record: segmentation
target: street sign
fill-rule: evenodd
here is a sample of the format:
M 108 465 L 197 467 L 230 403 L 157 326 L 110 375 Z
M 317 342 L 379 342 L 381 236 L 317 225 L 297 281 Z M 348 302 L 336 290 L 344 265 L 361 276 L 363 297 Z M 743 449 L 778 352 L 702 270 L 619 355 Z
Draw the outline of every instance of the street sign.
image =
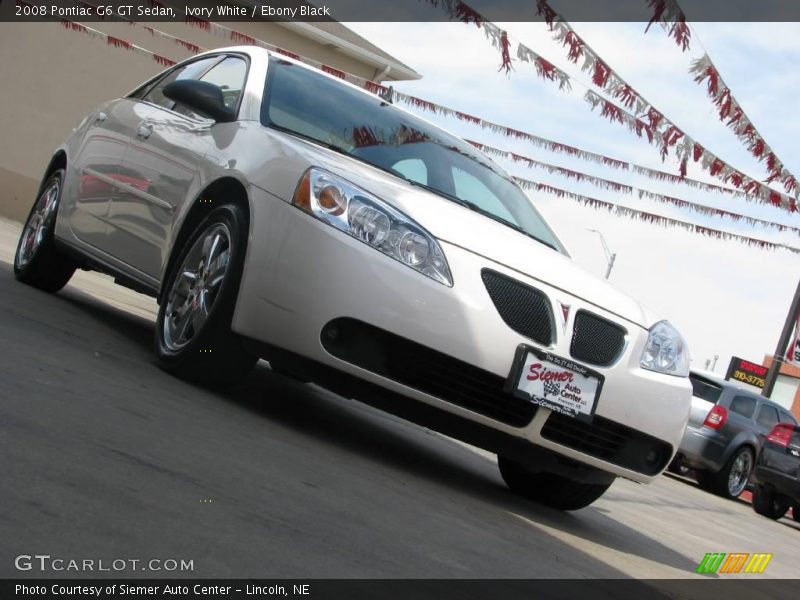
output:
M 760 388 L 764 388 L 768 371 L 768 368 L 753 362 L 734 356 L 731 360 L 725 379 L 728 380 L 734 379 Z

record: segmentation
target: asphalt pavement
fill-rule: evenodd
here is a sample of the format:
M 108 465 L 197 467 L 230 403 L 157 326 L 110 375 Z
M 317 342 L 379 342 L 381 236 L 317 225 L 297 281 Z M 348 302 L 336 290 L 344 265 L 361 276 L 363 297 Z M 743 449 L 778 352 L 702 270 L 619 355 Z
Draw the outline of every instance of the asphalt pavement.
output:
M 787 518 L 776 523 L 755 514 L 749 505 L 710 496 L 689 482 L 666 476 L 647 486 L 618 480 L 601 500 L 581 511 L 565 514 L 513 496 L 501 482 L 493 457 L 356 402 L 272 373 L 263 362 L 240 388 L 221 394 L 175 379 L 155 366 L 152 349 L 154 301 L 113 285 L 108 277 L 80 272 L 63 292 L 52 296 L 15 282 L 10 264 L 19 225 L 0 220 L 0 577 L 77 575 L 16 570 L 13 559 L 20 555 L 46 554 L 66 559 L 159 559 L 192 560 L 193 571 L 168 575 L 200 577 L 571 578 L 690 578 L 706 552 L 769 552 L 775 555 L 762 577 L 800 577 L 797 554 L 800 526 Z M 127 570 L 112 575 L 157 576 L 162 573 Z

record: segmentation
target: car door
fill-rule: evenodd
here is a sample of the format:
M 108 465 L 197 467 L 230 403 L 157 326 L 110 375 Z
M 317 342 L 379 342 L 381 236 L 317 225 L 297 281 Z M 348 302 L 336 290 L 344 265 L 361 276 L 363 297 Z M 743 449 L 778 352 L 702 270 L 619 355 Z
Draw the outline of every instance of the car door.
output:
M 63 204 L 70 227 L 79 239 L 97 248 L 104 247 L 109 227 L 107 219 L 111 200 L 118 191 L 119 168 L 128 144 L 128 139 L 123 122 L 125 111 L 119 99 L 103 105 L 88 115 L 78 131 L 83 134 L 70 159 L 70 174 L 64 194 Z
M 186 64 L 169 73 L 141 96 L 129 98 L 125 107 L 130 144 L 121 161 L 120 169 L 131 181 L 122 194 L 114 198 L 110 205 L 108 220 L 111 227 L 107 244 L 108 252 L 136 271 L 154 280 L 159 280 L 162 267 L 168 257 L 168 242 L 176 218 L 194 181 L 201 176 L 204 157 L 212 145 L 211 132 L 214 122 L 163 96 L 163 87 L 178 79 L 200 79 L 231 58 L 225 55 L 215 55 Z M 234 57 L 239 61 L 245 62 L 241 57 Z M 238 85 L 241 91 L 243 81 Z
M 735 440 L 735 445 L 729 449 L 733 450 L 747 440 L 753 441 L 753 419 L 757 409 L 758 401 L 754 396 L 737 393 L 734 389 L 728 389 L 723 405 L 728 411 L 728 418 L 720 432 L 720 439 L 726 447 Z
M 756 422 L 757 434 L 759 441 L 762 441 L 766 436 L 779 421 L 779 414 L 777 409 L 772 405 L 765 403 L 761 403 L 759 407 L 755 422 Z

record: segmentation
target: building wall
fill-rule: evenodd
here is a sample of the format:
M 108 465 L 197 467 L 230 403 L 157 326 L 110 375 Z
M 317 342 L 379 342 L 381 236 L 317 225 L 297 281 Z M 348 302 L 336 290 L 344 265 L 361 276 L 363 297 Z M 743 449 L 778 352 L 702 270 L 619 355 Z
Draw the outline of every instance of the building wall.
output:
M 20 221 L 25 219 L 40 179 L 54 148 L 62 142 L 85 114 L 104 101 L 123 95 L 164 68 L 149 57 L 108 45 L 103 41 L 65 28 L 59 23 L 0 23 L 0 128 L 3 142 L 0 146 L 0 215 Z M 375 67 L 340 53 L 274 23 L 247 22 L 226 25 L 238 31 L 347 72 L 367 78 L 375 78 Z M 188 58 L 192 53 L 172 41 L 153 36 L 144 29 L 127 23 L 99 23 L 86 24 L 100 31 L 131 42 L 174 60 Z M 185 23 L 152 23 L 155 28 L 208 49 L 232 45 L 231 41 Z
M 789 392 L 778 398 L 773 391 L 773 399 L 790 410 L 799 421 L 800 419 L 800 368 L 784 363 L 780 367 L 779 376 L 783 390 Z M 771 356 L 765 356 L 762 366 L 771 367 L 773 358 Z M 792 388 L 795 392 L 790 398 Z

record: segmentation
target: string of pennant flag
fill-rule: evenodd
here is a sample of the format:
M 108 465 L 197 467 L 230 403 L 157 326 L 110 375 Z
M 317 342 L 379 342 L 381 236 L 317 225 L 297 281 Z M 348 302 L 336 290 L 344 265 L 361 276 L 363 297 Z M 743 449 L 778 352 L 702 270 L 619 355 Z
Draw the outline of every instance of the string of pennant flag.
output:
M 720 121 L 733 131 L 739 141 L 759 162 L 766 162 L 768 184 L 779 179 L 791 191 L 796 188 L 796 180 L 787 169 L 757 129 L 729 88 L 724 82 L 718 68 L 705 51 L 701 56 L 692 61 L 689 73 L 694 76 L 694 81 L 700 85 L 706 84 L 707 94 L 719 116 Z M 683 52 L 690 51 L 691 30 L 686 22 L 686 17 L 676 0 L 648 0 L 648 4 L 653 10 L 653 15 L 647 27 L 657 22 L 674 38 Z
M 697 162 L 699 155 L 705 154 L 705 149 L 695 143 L 625 81 L 612 69 L 579 37 L 570 24 L 551 8 L 547 0 L 537 0 L 537 14 L 543 16 L 554 35 L 555 39 L 568 48 L 568 58 L 575 63 L 582 55 L 585 59 L 581 70 L 592 72 L 593 83 L 620 101 L 639 118 L 645 115 L 655 132 L 662 131 L 661 139 L 655 136 L 661 147 L 662 156 L 666 156 L 668 149 L 683 137 L 683 142 L 677 148 L 677 154 L 684 173 L 690 154 Z M 760 134 L 724 82 L 709 56 L 706 54 L 693 62 L 690 70 L 698 84 L 708 79 L 708 94 L 717 108 L 720 119 L 734 132 L 739 140 L 758 161 L 767 163 L 767 183 L 779 180 L 788 193 L 797 192 L 797 180 L 786 168 Z M 675 0 L 649 0 L 648 4 L 655 9 L 650 24 L 657 21 L 666 26 L 671 21 L 669 31 L 685 52 L 689 48 L 690 30 L 683 13 Z
M 515 178 L 524 189 L 535 189 L 578 201 L 582 204 L 597 208 L 606 208 L 615 214 L 656 224 L 674 226 L 720 239 L 738 240 L 752 246 L 771 249 L 784 248 L 800 254 L 800 249 L 701 226 L 592 198 L 550 186 L 519 178 Z M 479 119 L 418 98 L 390 90 L 378 84 L 304 58 L 258 40 L 254 40 L 258 45 L 308 63 L 334 75 L 360 85 L 374 92 L 386 90 L 393 94 L 395 98 L 410 105 L 440 112 L 440 108 L 448 111 L 462 120 L 473 122 L 484 122 Z M 74 21 L 64 20 L 60 24 L 69 30 L 85 34 L 105 42 L 109 45 L 149 57 L 160 65 L 169 66 L 175 64 L 174 60 L 127 41 Z M 597 155 L 603 164 L 654 176 L 658 179 L 675 177 L 671 174 L 662 172 L 620 161 Z M 152 35 L 169 39 L 192 53 L 199 53 L 206 49 L 141 23 L 131 21 L 131 25 L 142 27 Z M 612 181 L 593 178 L 605 189 L 618 188 L 629 193 L 639 189 Z M 714 216 L 728 216 L 736 220 L 744 219 L 752 225 L 762 221 L 727 211 L 714 212 Z M 708 186 L 716 191 L 739 195 L 743 195 L 730 189 L 701 182 L 695 182 L 699 185 Z M 669 203 L 683 208 L 702 207 L 673 197 Z M 498 125 L 502 132 L 515 137 L 523 137 L 527 134 Z M 574 153 L 564 149 L 572 147 L 531 136 L 546 143 L 545 147 L 555 144 L 570 155 Z M 640 197 L 645 196 L 658 200 L 669 197 L 641 190 Z M 218 24 L 214 24 L 228 36 L 234 36 L 236 32 Z M 591 178 L 587 175 L 573 170 L 574 178 Z M 793 230 L 794 228 L 774 223 L 775 228 L 782 230 Z M 485 146 L 490 149 L 488 154 L 505 151 Z M 535 161 L 519 155 L 513 155 L 524 161 Z M 687 183 L 687 179 L 681 179 L 682 183 Z M 717 209 L 706 207 L 713 212 Z M 514 132 L 523 136 L 507 132 Z
M 788 250 L 796 254 L 800 254 L 800 249 L 782 244 L 777 244 L 762 239 L 745 236 L 707 227 L 657 214 L 647 212 L 580 194 L 550 185 L 518 177 L 513 178 L 521 188 L 551 194 L 561 198 L 565 198 L 593 208 L 604 209 L 613 214 L 648 223 L 668 227 L 676 227 L 687 231 L 722 240 L 735 240 L 750 246 L 774 250 L 780 248 Z
M 678 160 L 680 177 L 685 177 L 690 158 L 711 175 L 763 201 L 793 212 L 797 211 L 797 196 L 800 191 L 795 177 L 787 171 L 771 151 L 764 152 L 770 171 L 768 183 L 779 179 L 786 191 L 794 194 L 794 198 L 781 194 L 759 181 L 741 172 L 709 151 L 691 138 L 649 102 L 600 58 L 561 16 L 550 7 L 546 0 L 537 0 L 537 10 L 554 34 L 554 38 L 567 48 L 567 59 L 576 64 L 582 59 L 581 70 L 590 74 L 591 84 L 623 103 L 625 109 L 594 93 L 587 93 L 584 97 L 594 107 L 602 103 L 601 115 L 628 128 L 641 138 L 646 136 L 648 142 L 658 148 L 663 160 L 672 152 Z M 495 47 L 501 48 L 502 63 L 501 69 L 510 70 L 511 66 L 506 59 L 510 54 L 510 42 L 508 34 L 460 0 L 425 0 L 436 7 L 440 7 L 451 19 L 483 27 Z M 521 61 L 533 63 L 539 76 L 547 80 L 559 82 L 559 89 L 571 90 L 570 76 L 521 43 L 517 43 L 517 56 Z M 738 113 L 732 114 L 744 137 L 753 137 L 757 133 L 751 123 L 743 121 L 743 115 Z M 578 82 L 589 90 L 589 85 Z
M 537 160 L 526 156 L 470 140 L 466 140 L 472 145 L 488 155 L 509 160 L 513 162 L 523 164 L 530 168 L 536 168 L 545 170 L 551 174 L 558 174 L 570 179 L 581 182 L 585 181 L 601 189 L 628 194 L 636 194 L 640 198 L 647 198 L 651 200 L 685 209 L 708 216 L 727 218 L 737 222 L 743 221 L 751 225 L 757 225 L 771 228 L 783 232 L 789 231 L 800 235 L 800 228 L 794 227 L 771 221 L 756 218 L 741 214 L 691 202 L 678 198 L 595 176 Z
M 738 173 L 727 170 L 724 163 L 709 152 L 703 156 L 703 165 L 716 174 L 726 172 L 729 182 L 740 182 L 743 189 L 736 190 L 632 163 L 545 138 L 473 116 L 421 98 L 395 91 L 372 81 L 349 74 L 319 62 L 305 58 L 286 50 L 220 24 L 197 17 L 188 17 L 186 23 L 237 44 L 255 45 L 304 62 L 356 85 L 418 109 L 472 123 L 482 128 L 511 138 L 524 140 L 536 147 L 558 153 L 563 153 L 582 160 L 603 164 L 614 168 L 628 170 L 655 180 L 682 184 L 706 191 L 728 194 L 736 197 L 771 205 L 792 212 L 797 210 L 797 200 L 788 196 L 741 179 Z M 115 16 L 115 20 L 125 21 L 133 26 L 142 27 L 152 35 L 168 39 L 194 55 L 207 49 L 133 20 Z M 604 107 L 605 115 L 614 115 L 624 121 L 633 129 L 641 133 L 643 122 L 609 104 Z M 473 23 L 481 17 L 463 4 L 465 14 Z M 501 40 L 492 24 L 483 24 L 492 32 L 491 39 Z M 154 59 L 162 65 L 170 64 L 166 57 L 155 55 Z M 125 41 L 110 36 L 112 44 L 125 45 Z M 157 0 L 148 0 L 154 6 L 165 6 Z M 78 0 L 81 4 L 91 7 L 96 6 L 84 0 Z M 600 97 L 587 94 L 587 99 Z M 17 0 L 21 4 L 28 4 L 23 0 Z

